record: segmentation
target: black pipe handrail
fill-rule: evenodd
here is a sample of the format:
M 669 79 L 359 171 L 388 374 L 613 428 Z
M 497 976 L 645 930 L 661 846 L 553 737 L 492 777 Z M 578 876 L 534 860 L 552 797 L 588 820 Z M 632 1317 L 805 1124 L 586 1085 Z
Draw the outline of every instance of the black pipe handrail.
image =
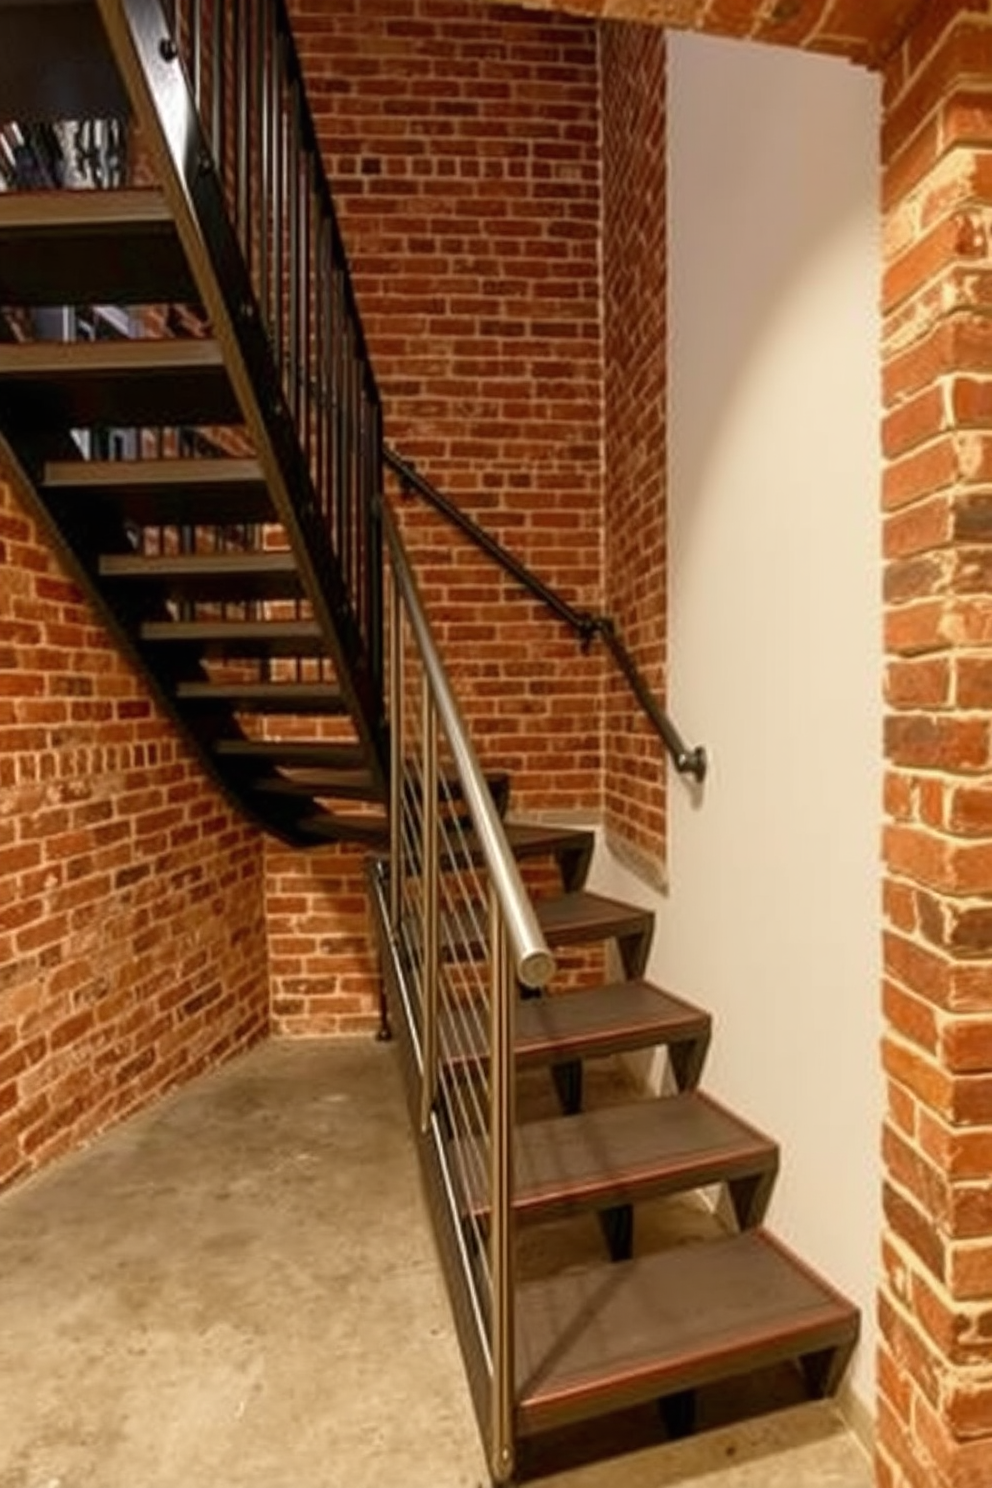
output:
M 688 747 L 671 719 L 654 696 L 610 617 L 576 609 L 476 522 L 445 496 L 410 463 L 389 446 L 383 445 L 384 463 L 398 479 L 404 492 L 415 492 L 550 610 L 577 635 L 585 650 L 598 636 L 630 688 L 633 695 L 663 743 L 677 771 L 703 782 L 708 768 L 704 746 Z

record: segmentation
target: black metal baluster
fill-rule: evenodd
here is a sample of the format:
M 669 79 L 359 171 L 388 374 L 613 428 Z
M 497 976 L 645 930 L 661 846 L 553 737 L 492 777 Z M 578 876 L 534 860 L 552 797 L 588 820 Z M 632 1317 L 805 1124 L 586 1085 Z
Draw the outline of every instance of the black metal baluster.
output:
M 265 277 L 265 291 L 262 301 L 263 313 L 267 316 L 270 333 L 274 323 L 274 286 L 276 282 L 274 252 L 278 221 L 275 187 L 276 174 L 275 161 L 276 150 L 277 76 L 279 57 L 273 5 L 266 0 L 261 7 L 264 36 L 264 61 L 260 103 L 261 149 L 261 177 L 260 188 L 262 200 Z
M 277 40 L 277 55 L 275 61 L 275 75 L 273 212 L 275 250 L 273 265 L 274 288 L 273 343 L 280 375 L 284 372 L 285 354 L 284 321 L 286 246 L 287 157 L 286 106 L 284 84 L 285 41 L 280 35 Z
M 225 168 L 226 107 L 225 30 L 225 19 L 226 9 L 225 0 L 213 0 L 212 19 L 212 53 L 211 144 L 215 163 L 223 176 Z
M 289 226 L 289 301 L 287 310 L 289 350 L 288 359 L 289 380 L 288 397 L 294 416 L 298 418 L 299 370 L 299 302 L 301 288 L 300 281 L 300 203 L 299 114 L 298 81 L 293 79 L 289 89 L 289 125 L 288 140 L 290 164 L 289 179 L 290 194 L 287 213 Z
M 247 40 L 245 34 L 245 0 L 234 0 L 232 18 L 234 61 L 235 153 L 234 174 L 236 223 L 237 231 L 246 259 L 249 259 L 248 244 L 248 107 L 247 84 Z
M 337 247 L 335 243 L 335 259 L 331 273 L 331 300 L 333 323 L 331 349 L 331 389 L 330 422 L 332 442 L 332 488 L 330 495 L 332 510 L 329 516 L 335 549 L 340 558 L 343 552 L 344 512 L 343 380 L 342 376 L 344 337 L 342 282 L 342 271 L 337 261 Z
M 383 539 L 381 501 L 383 484 L 382 453 L 382 409 L 372 389 L 372 421 L 370 436 L 370 487 L 368 509 L 369 533 L 369 614 L 368 641 L 369 659 L 376 695 L 382 697 L 385 679 L 384 670 L 384 600 Z
M 313 456 L 314 450 L 313 425 L 316 378 L 313 341 L 314 254 L 313 249 L 314 214 L 313 209 L 313 161 L 308 151 L 304 156 L 304 187 L 302 204 L 303 292 L 301 299 L 301 335 L 303 378 L 302 398 L 303 418 L 302 426 L 304 451 L 308 468 L 312 477 L 314 473 Z
M 317 498 L 326 523 L 327 517 L 327 422 L 327 376 L 330 351 L 328 333 L 328 306 L 329 222 L 317 212 L 315 233 L 314 310 L 314 363 L 316 384 L 315 403 L 315 426 L 314 475 Z
M 202 55 L 202 0 L 191 0 L 190 12 L 188 20 L 188 42 L 190 75 L 197 109 L 202 115 L 203 93 Z
M 354 515 L 354 468 L 355 454 L 354 441 L 356 421 L 354 374 L 353 330 L 350 320 L 345 320 L 343 350 L 343 379 L 344 489 L 343 493 L 344 517 L 344 548 L 343 559 L 346 582 L 350 593 L 354 592 L 355 532 Z
M 256 186 L 256 215 L 255 242 L 257 265 L 256 289 L 261 313 L 265 315 L 268 298 L 268 235 L 267 216 L 268 212 L 267 151 L 267 30 L 266 15 L 270 7 L 266 0 L 256 0 L 254 8 L 255 27 L 254 34 L 255 63 L 253 109 L 252 152 Z

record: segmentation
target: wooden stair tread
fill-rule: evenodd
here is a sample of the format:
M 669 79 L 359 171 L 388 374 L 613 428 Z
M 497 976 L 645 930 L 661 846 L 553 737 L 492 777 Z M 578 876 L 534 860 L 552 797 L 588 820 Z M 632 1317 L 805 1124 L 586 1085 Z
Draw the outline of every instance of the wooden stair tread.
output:
M 361 768 L 365 758 L 361 745 L 351 743 L 286 740 L 219 739 L 212 745 L 214 753 L 224 758 L 241 760 L 248 764 L 264 762 L 277 765 L 325 767 L 329 769 Z
M 653 914 L 634 905 L 583 890 L 534 902 L 540 927 L 551 944 L 562 945 L 591 942 L 638 932 L 653 927 Z
M 315 842 L 333 842 L 352 843 L 380 849 L 388 843 L 388 824 L 384 816 L 365 815 L 353 816 L 336 812 L 323 811 L 300 819 L 297 824 L 297 832 Z
M 551 898 L 536 900 L 534 906 L 539 924 L 550 946 L 565 946 L 596 943 L 612 939 L 616 941 L 628 978 L 640 978 L 645 970 L 654 924 L 653 913 L 633 905 L 584 890 L 579 890 Z
M 207 656 L 233 658 L 262 657 L 313 657 L 326 655 L 326 648 L 320 627 L 316 621 L 300 620 L 273 621 L 267 620 L 158 621 L 141 624 L 140 635 L 142 641 L 156 645 L 180 645 L 195 648 Z
M 0 193 L 0 302 L 28 306 L 196 302 L 198 294 L 162 193 L 153 189 L 20 191 Z
M 156 427 L 241 424 L 242 416 L 216 340 L 164 338 L 55 342 L 0 343 L 0 410 L 5 421 L 36 427 L 54 423 L 66 428 L 91 426 Z
M 505 833 L 516 857 L 523 859 L 552 853 L 563 848 L 577 848 L 594 841 L 594 833 L 588 829 L 546 824 L 509 821 L 504 824 Z
M 516 1008 L 516 1050 L 518 1066 L 534 1066 L 710 1037 L 711 1017 L 705 1012 L 639 978 L 604 986 L 521 1001 Z M 447 1062 L 474 1062 L 486 1057 L 475 1018 L 448 1016 L 444 1018 L 441 1045 Z
M 296 796 L 304 796 L 312 798 L 335 797 L 363 800 L 378 800 L 379 796 L 371 774 L 368 770 L 358 768 L 349 770 L 309 767 L 300 767 L 294 776 L 269 775 L 255 778 L 250 783 L 251 790 L 265 794 Z
M 141 525 L 215 525 L 275 522 L 274 510 L 257 460 L 237 458 L 149 459 L 114 461 L 51 461 L 44 467 L 43 488 L 48 496 L 92 500 L 95 495 L 112 502 L 122 516 Z
M 585 1208 L 606 1208 L 746 1176 L 773 1173 L 778 1166 L 777 1146 L 767 1137 L 700 1092 L 691 1092 L 518 1125 L 515 1132 L 514 1207 L 520 1219 L 539 1220 L 560 1212 Z M 488 1194 L 482 1189 L 467 1195 L 471 1209 L 479 1218 L 488 1216 Z M 464 1159 L 458 1164 L 469 1174 L 487 1173 L 486 1164 Z
M 643 973 L 653 927 L 653 913 L 582 890 L 533 902 L 536 917 L 550 947 L 601 942 L 616 939 L 628 977 L 639 978 Z M 488 924 L 488 912 L 481 904 L 469 903 L 439 915 L 441 954 L 455 959 L 474 958 L 485 952 L 478 928 Z M 419 926 L 411 922 L 404 926 L 405 935 L 415 944 L 419 937 Z
M 298 598 L 303 591 L 295 557 L 287 551 L 260 552 L 252 551 L 237 553 L 206 553 L 159 555 L 131 553 L 102 555 L 99 561 L 99 573 L 103 578 L 136 584 L 140 582 L 175 595 L 206 600 L 245 600 L 255 598 Z
M 179 682 L 175 688 L 175 697 L 183 703 L 223 703 L 232 708 L 268 712 L 314 712 L 338 714 L 347 711 L 342 697 L 335 684 L 318 682 L 195 682 Z
M 556 857 L 565 888 L 573 891 L 580 889 L 585 879 L 595 842 L 595 834 L 589 829 L 537 823 L 505 821 L 503 825 L 508 844 L 517 859 L 522 860 L 548 855 Z M 441 863 L 446 868 L 458 868 L 470 861 L 479 863 L 481 856 L 473 831 L 465 833 L 465 850 L 454 851 L 449 848 Z
M 517 1413 L 520 1430 L 529 1434 L 826 1349 L 852 1347 L 858 1332 L 858 1311 L 764 1231 L 757 1230 L 709 1242 L 687 1245 L 606 1267 L 521 1284 L 517 1297 Z

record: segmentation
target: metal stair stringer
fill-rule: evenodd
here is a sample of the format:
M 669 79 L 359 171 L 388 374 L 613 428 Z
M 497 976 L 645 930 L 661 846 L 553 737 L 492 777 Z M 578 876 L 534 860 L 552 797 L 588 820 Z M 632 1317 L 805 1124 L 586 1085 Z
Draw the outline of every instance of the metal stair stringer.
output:
M 227 211 L 223 190 L 193 97 L 171 37 L 162 31 L 160 6 L 153 0 L 96 0 L 107 37 L 187 259 L 192 278 L 218 344 L 275 511 L 295 557 L 300 581 L 334 662 L 344 703 L 353 721 L 378 799 L 385 800 L 388 774 L 384 704 L 376 667 L 361 636 L 338 556 L 330 538 L 290 407 L 282 390 L 278 369 L 238 238 Z M 379 428 L 368 430 L 370 448 L 379 449 Z

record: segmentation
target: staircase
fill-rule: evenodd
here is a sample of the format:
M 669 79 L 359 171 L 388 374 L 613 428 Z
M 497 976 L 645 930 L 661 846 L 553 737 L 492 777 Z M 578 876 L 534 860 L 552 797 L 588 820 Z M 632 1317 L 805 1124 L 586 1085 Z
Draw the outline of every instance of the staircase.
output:
M 685 1430 L 699 1386 L 793 1360 L 814 1394 L 835 1389 L 858 1335 L 857 1312 L 762 1228 L 780 1157 L 773 1141 L 698 1089 L 712 1028 L 707 1013 L 645 980 L 653 916 L 587 891 L 591 832 L 508 819 L 509 780 L 479 774 L 392 522 L 380 506 L 383 455 L 379 398 L 282 4 L 181 6 L 173 24 L 154 0 L 35 5 L 0 3 L 0 115 L 45 129 L 61 118 L 137 119 L 154 186 L 74 189 L 0 191 L 0 453 L 64 562 L 220 788 L 260 828 L 299 848 L 342 840 L 370 848 L 369 886 L 387 991 L 453 1309 L 494 1480 L 511 1478 L 519 1439 L 649 1400 L 666 1402 L 666 1421 Z M 584 1213 L 597 1214 L 603 1238 L 600 1264 L 529 1280 L 517 1267 L 517 1230 Z M 654 1249 L 637 1222 L 651 1200 L 718 1187 L 729 1221 L 717 1239 Z M 672 1092 L 599 1104 L 586 1073 L 591 1061 L 664 1048 Z M 616 975 L 600 985 L 555 992 L 550 951 L 587 945 L 610 948 Z M 561 891 L 529 903 L 512 864 L 555 863 Z M 527 1083 L 554 1095 L 557 1113 L 528 1111 Z

